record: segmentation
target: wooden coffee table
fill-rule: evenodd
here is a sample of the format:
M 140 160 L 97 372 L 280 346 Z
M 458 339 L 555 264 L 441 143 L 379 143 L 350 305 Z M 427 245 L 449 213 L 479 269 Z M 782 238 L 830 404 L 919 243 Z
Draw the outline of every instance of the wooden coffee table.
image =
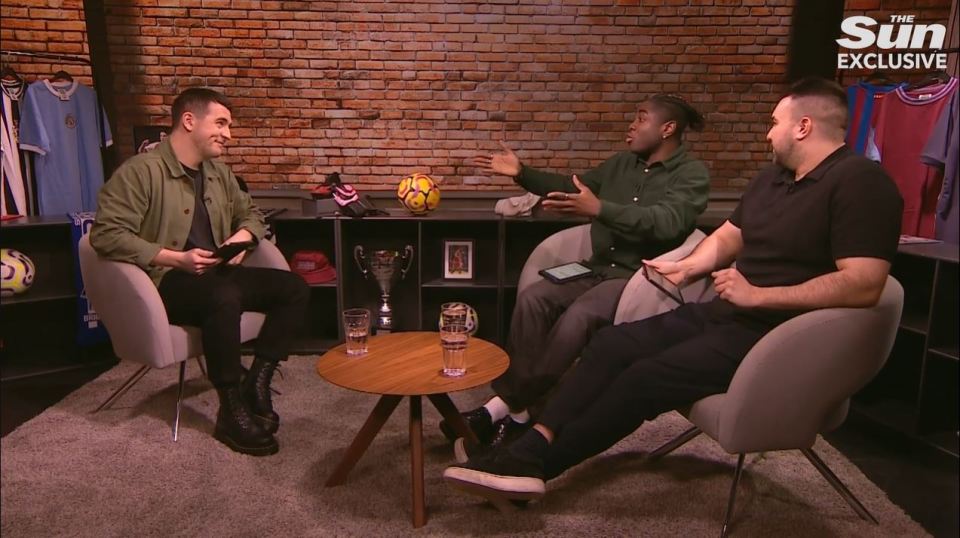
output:
M 442 361 L 439 332 L 402 332 L 370 337 L 367 354 L 360 357 L 347 357 L 345 344 L 333 348 L 318 359 L 316 367 L 317 373 L 329 382 L 347 389 L 382 395 L 325 485 L 329 487 L 343 484 L 347 476 L 405 395 L 410 401 L 409 428 L 411 454 L 413 521 L 414 527 L 421 527 L 427 522 L 424 495 L 421 396 L 426 395 L 439 412 L 461 436 L 477 440 L 446 393 L 473 388 L 489 382 L 503 373 L 508 368 L 509 360 L 505 352 L 496 345 L 477 338 L 471 338 L 466 351 L 466 375 L 456 378 L 441 377 Z

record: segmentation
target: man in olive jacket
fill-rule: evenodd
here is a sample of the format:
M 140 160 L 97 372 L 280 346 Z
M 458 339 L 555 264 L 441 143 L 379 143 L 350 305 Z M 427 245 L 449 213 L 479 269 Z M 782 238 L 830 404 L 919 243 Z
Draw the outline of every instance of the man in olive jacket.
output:
M 172 104 L 172 133 L 151 152 L 135 156 L 122 164 L 100 191 L 96 219 L 90 234 L 91 245 L 103 258 L 136 264 L 145 270 L 157 286 L 171 323 L 200 327 L 209 376 L 219 395 L 220 403 L 214 437 L 237 452 L 257 456 L 275 454 L 279 447 L 273 435 L 279 426 L 279 416 L 273 411 L 269 386 L 278 361 L 285 359 L 293 336 L 303 320 L 310 290 L 300 277 L 287 271 L 241 266 L 246 250 L 227 261 L 214 256 L 217 248 L 229 243 L 256 243 L 264 236 L 265 226 L 249 195 L 241 190 L 236 177 L 224 163 L 217 160 L 230 137 L 231 105 L 223 95 L 211 89 L 195 88 L 184 91 Z M 240 358 L 240 319 L 243 311 L 263 311 L 267 316 L 256 343 L 255 360 L 244 379 Z
M 542 207 L 568 215 L 590 218 L 593 256 L 585 262 L 594 271 L 591 276 L 559 284 L 545 280 L 535 283 L 518 296 L 512 317 L 506 349 L 510 357 L 510 368 L 491 385 L 496 395 L 482 406 L 463 415 L 480 441 L 492 447 L 507 442 L 527 429 L 531 423 L 527 409 L 539 401 L 556 384 L 573 363 L 594 332 L 613 323 L 619 298 L 630 277 L 641 267 L 641 260 L 654 258 L 681 245 L 695 228 L 697 218 L 707 206 L 710 177 L 704 164 L 688 154 L 681 139 L 685 128 L 700 130 L 704 118 L 682 98 L 659 93 L 641 103 L 625 137 L 628 148 L 579 176 L 544 172 L 525 166 L 511 149 L 501 143 L 502 152 L 478 155 L 473 162 L 488 172 L 510 176 L 524 189 L 546 197 Z M 450 426 L 444 422 L 440 426 L 449 439 L 456 436 Z M 462 440 L 456 440 L 456 451 L 463 451 Z

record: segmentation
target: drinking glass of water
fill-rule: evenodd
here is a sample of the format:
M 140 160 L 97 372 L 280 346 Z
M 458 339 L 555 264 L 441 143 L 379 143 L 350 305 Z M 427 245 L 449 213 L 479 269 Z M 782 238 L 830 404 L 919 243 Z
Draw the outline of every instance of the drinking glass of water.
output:
M 346 354 L 349 356 L 360 356 L 366 354 L 368 350 L 367 342 L 370 330 L 370 313 L 369 309 L 356 308 L 343 310 L 343 319 L 346 342 Z
M 442 375 L 448 377 L 459 377 L 466 374 L 466 350 L 469 338 L 469 334 L 467 326 L 465 309 L 460 306 L 450 309 L 444 309 L 441 313 L 441 320 L 440 331 L 443 367 Z

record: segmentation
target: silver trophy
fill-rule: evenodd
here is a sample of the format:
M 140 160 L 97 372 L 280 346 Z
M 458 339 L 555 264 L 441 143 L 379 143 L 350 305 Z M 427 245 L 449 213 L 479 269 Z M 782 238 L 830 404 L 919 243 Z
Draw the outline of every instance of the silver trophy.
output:
M 378 332 L 385 333 L 391 332 L 393 328 L 392 311 L 389 301 L 390 292 L 394 283 L 404 278 L 410 268 L 413 261 L 413 248 L 410 244 L 404 247 L 403 252 L 392 250 L 373 250 L 368 260 L 362 246 L 358 245 L 354 249 L 354 258 L 364 278 L 368 278 L 371 273 L 377 282 L 381 295 L 381 304 L 378 310 L 376 326 Z

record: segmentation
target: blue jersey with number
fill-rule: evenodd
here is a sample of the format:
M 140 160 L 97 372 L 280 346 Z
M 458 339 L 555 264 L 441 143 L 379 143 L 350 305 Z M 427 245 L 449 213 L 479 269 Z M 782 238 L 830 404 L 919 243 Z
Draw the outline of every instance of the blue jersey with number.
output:
M 77 211 L 95 211 L 98 191 L 105 181 L 100 148 L 112 145 L 112 137 L 106 117 L 100 108 L 94 91 L 74 81 L 66 85 L 52 84 L 47 79 L 31 84 L 27 89 L 21 115 L 20 148 L 36 153 L 35 168 L 40 215 L 60 215 Z

